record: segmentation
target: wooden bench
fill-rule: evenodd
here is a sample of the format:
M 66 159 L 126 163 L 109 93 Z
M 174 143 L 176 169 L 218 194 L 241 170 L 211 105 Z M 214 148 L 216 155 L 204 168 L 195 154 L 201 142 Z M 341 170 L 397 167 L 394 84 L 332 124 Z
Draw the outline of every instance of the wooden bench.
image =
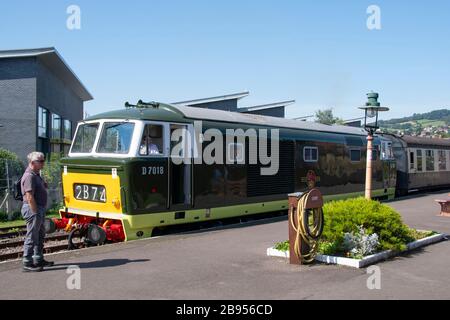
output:
M 448 217 L 450 217 L 450 199 L 446 199 L 448 200 L 436 200 L 441 206 L 441 216 Z

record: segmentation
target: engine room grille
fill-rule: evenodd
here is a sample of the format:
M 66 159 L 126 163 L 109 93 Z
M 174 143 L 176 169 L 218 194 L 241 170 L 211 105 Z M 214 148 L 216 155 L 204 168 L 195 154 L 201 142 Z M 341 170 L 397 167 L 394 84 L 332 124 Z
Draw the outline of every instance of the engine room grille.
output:
M 250 197 L 281 194 L 287 194 L 294 191 L 295 187 L 295 143 L 292 141 L 281 141 L 279 151 L 279 170 L 277 174 L 272 176 L 265 176 L 261 175 L 261 168 L 269 166 L 262 166 L 261 164 L 255 165 L 248 165 L 247 182 L 247 196 Z

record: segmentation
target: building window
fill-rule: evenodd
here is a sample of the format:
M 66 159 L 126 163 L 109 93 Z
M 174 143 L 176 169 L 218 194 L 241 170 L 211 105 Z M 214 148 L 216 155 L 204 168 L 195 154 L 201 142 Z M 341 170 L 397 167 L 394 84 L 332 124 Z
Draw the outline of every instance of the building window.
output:
M 52 143 L 51 146 L 51 153 L 58 154 L 60 154 L 62 152 L 61 147 L 61 145 L 56 143 Z
M 446 171 L 447 169 L 447 163 L 446 151 L 442 150 L 439 150 L 438 152 L 439 170 L 442 171 Z
M 434 156 L 434 150 L 426 150 L 426 170 L 429 171 L 434 171 L 435 169 L 434 165 L 435 161 Z
M 52 114 L 52 138 L 55 139 L 61 139 L 61 134 L 62 130 L 61 125 L 61 118 L 60 116 L 56 114 Z
M 40 106 L 38 108 L 38 137 L 43 138 L 48 138 L 48 111 L 44 108 Z
M 304 147 L 303 158 L 305 163 L 306 162 L 317 162 L 318 160 L 318 148 L 316 147 Z
M 350 152 L 350 158 L 351 162 L 360 162 L 361 160 L 361 150 L 359 149 L 351 149 Z
M 63 122 L 63 138 L 67 140 L 72 140 L 72 124 L 70 120 L 65 119 Z
M 417 153 L 417 170 L 418 172 L 422 172 L 423 170 L 423 163 L 422 150 L 418 150 L 416 151 Z

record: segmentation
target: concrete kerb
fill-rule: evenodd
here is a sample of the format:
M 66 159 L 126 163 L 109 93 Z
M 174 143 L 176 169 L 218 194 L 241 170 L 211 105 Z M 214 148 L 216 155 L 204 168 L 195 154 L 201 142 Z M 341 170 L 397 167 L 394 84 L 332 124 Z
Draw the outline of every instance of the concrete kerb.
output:
M 356 268 L 363 268 L 377 263 L 378 262 L 383 261 L 398 255 L 404 253 L 426 246 L 442 241 L 447 240 L 447 235 L 443 234 L 437 234 L 411 243 L 407 245 L 407 250 L 402 252 L 398 252 L 390 250 L 381 252 L 361 259 L 355 259 L 342 257 L 323 255 L 318 255 L 315 260 L 326 264 L 333 264 L 346 266 Z M 275 257 L 279 257 L 289 259 L 289 251 L 284 252 L 276 249 L 272 247 L 267 249 L 267 256 Z

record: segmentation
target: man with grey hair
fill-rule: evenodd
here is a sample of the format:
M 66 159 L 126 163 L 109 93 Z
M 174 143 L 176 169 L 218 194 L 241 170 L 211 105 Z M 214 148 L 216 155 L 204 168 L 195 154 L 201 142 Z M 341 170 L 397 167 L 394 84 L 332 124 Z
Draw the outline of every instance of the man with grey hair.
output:
M 43 251 L 44 246 L 45 230 L 44 223 L 47 204 L 47 184 L 41 176 L 39 171 L 44 167 L 45 157 L 43 153 L 37 152 L 33 152 L 28 155 L 28 166 L 24 174 L 21 179 L 21 186 L 23 198 L 22 215 L 26 223 L 27 231 L 24 244 L 23 265 L 23 270 L 27 272 L 37 272 L 42 271 L 44 267 L 48 267 L 54 264 L 44 260 Z

